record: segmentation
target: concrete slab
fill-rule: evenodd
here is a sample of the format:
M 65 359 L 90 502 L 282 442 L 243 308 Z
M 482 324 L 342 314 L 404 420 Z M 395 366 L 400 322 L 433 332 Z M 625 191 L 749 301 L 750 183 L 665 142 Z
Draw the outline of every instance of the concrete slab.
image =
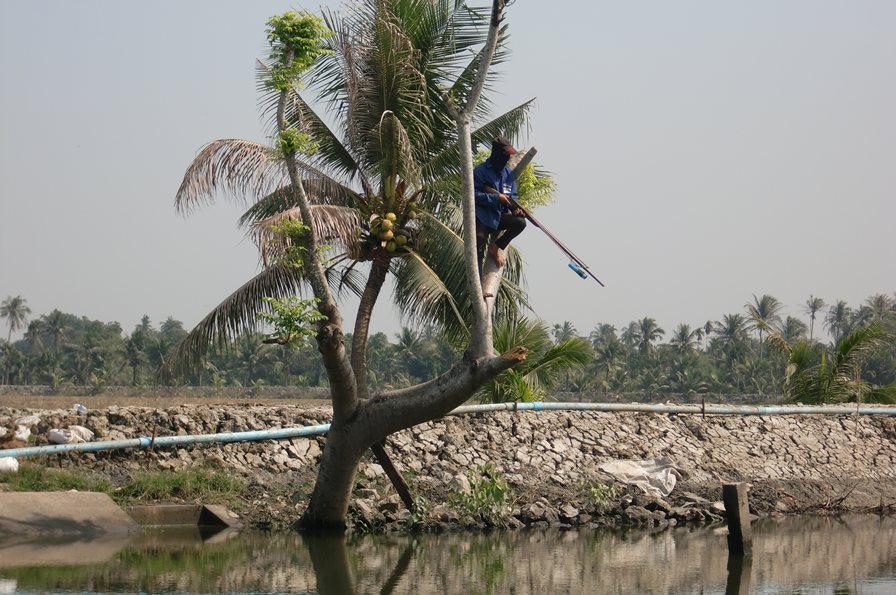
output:
M 82 536 L 87 537 L 136 531 L 138 526 L 108 495 L 100 493 L 70 491 L 66 492 L 12 492 L 0 493 L 0 535 Z

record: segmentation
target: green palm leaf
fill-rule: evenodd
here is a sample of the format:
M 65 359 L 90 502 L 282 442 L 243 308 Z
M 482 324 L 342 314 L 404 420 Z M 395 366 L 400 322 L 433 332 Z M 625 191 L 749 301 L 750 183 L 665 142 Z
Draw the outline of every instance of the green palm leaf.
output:
M 515 346 L 524 346 L 530 351 L 525 362 L 500 376 L 485 386 L 479 393 L 480 398 L 487 402 L 528 401 L 544 397 L 546 393 L 557 385 L 563 371 L 584 366 L 591 360 L 593 353 L 587 341 L 577 336 L 556 344 L 552 342 L 548 325 L 544 322 L 525 319 L 499 321 L 495 326 L 494 339 L 495 350 L 502 353 Z
M 199 364 L 213 346 L 224 347 L 244 333 L 257 331 L 259 325 L 257 315 L 258 311 L 270 311 L 269 305 L 264 301 L 264 297 L 276 297 L 280 298 L 302 293 L 304 281 L 295 267 L 276 265 L 265 269 L 231 294 L 217 306 L 191 330 L 170 356 L 165 372 L 168 375 L 181 375 Z

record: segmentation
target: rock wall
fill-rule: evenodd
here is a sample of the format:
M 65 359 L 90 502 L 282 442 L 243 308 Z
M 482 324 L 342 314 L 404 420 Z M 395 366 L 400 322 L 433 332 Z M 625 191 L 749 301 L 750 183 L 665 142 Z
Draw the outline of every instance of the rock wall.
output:
M 851 507 L 891 505 L 896 497 L 896 416 L 715 416 L 543 411 L 539 412 L 506 412 L 452 416 L 391 435 L 387 447 L 396 465 L 412 477 L 412 488 L 435 502 L 443 502 L 446 494 L 463 486 L 468 471 L 489 462 L 501 471 L 523 504 L 543 500 L 558 507 L 562 501 L 581 504 L 583 485 L 609 479 L 597 466 L 610 460 L 665 458 L 687 475 L 687 485 L 719 486 L 722 482 L 743 481 L 777 486 L 766 505 L 781 509 L 806 507 L 806 485 L 820 503 L 842 497 L 840 502 Z M 255 505 L 265 505 L 272 520 L 293 518 L 303 503 L 293 504 L 292 493 L 312 480 L 325 438 L 319 437 L 268 442 L 193 446 L 188 448 L 120 451 L 91 454 L 54 455 L 43 459 L 49 465 L 90 469 L 118 479 L 139 469 L 178 469 L 204 465 L 211 461 L 254 482 Z M 96 441 L 137 437 L 234 432 L 327 423 L 329 411 L 295 406 L 226 406 L 184 405 L 165 409 L 117 407 L 83 413 L 0 408 L 0 426 L 11 427 L 23 416 L 36 415 L 40 420 L 32 424 L 36 444 L 44 443 L 49 429 L 80 425 L 94 432 Z M 377 501 L 390 494 L 382 469 L 370 456 L 361 463 L 359 491 Z

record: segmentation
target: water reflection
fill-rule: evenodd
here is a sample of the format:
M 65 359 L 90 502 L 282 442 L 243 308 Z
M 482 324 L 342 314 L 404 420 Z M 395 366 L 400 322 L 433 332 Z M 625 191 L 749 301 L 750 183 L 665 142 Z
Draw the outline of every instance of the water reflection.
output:
M 750 588 L 752 569 L 752 555 L 747 555 L 729 554 L 727 569 L 727 580 L 725 590 L 725 595 L 748 595 Z
M 679 528 L 659 532 L 637 531 L 528 531 L 401 536 L 308 537 L 292 533 L 245 532 L 214 537 L 157 530 L 136 536 L 107 561 L 69 559 L 67 565 L 6 565 L 8 550 L 0 543 L 0 592 L 255 592 L 343 594 L 360 593 L 700 593 L 896 593 L 896 518 L 856 516 L 840 519 L 807 518 L 760 521 L 753 526 L 753 557 L 728 559 L 725 528 L 692 530 Z

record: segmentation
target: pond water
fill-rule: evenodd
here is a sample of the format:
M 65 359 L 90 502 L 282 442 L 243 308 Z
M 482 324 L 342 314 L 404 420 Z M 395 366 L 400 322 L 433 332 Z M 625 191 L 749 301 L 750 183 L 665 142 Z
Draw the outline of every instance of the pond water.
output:
M 90 541 L 38 543 L 0 538 L 0 593 L 92 592 L 111 593 L 316 593 L 327 594 L 378 593 L 549 594 L 553 593 L 646 594 L 896 594 L 896 517 L 858 515 L 838 518 L 809 517 L 760 520 L 753 524 L 754 552 L 749 559 L 728 558 L 725 527 L 675 528 L 660 531 L 558 530 L 528 530 L 476 533 L 462 532 L 422 535 L 375 535 L 343 537 L 308 537 L 293 533 L 223 532 L 208 536 L 194 528 L 154 529 L 135 535 Z

